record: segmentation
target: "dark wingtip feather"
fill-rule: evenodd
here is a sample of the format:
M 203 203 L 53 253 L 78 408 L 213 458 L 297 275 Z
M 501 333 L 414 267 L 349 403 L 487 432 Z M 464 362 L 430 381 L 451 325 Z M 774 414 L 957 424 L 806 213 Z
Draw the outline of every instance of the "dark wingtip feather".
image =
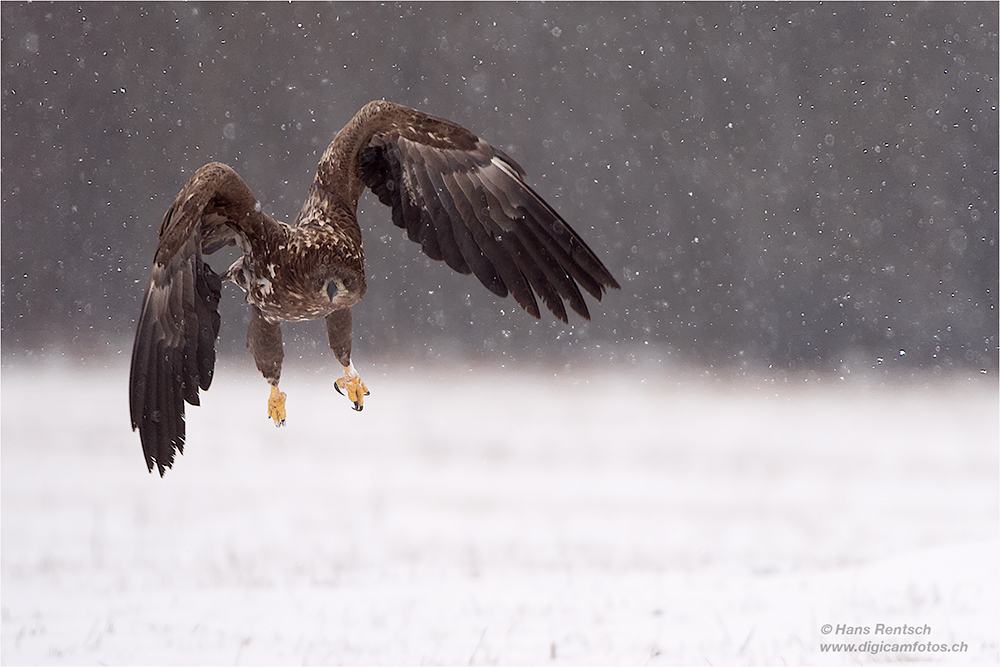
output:
M 136 334 L 130 374 L 130 415 L 133 430 L 138 430 L 148 471 L 152 473 L 154 465 L 161 476 L 172 466 L 176 453 L 183 453 L 185 441 L 185 402 L 194 405 L 200 404 L 199 389 L 208 389 L 214 372 L 215 354 L 214 346 L 219 330 L 218 304 L 221 291 L 221 279 L 197 257 L 172 269 L 156 265 L 145 296 Z M 182 307 L 183 313 L 172 312 Z

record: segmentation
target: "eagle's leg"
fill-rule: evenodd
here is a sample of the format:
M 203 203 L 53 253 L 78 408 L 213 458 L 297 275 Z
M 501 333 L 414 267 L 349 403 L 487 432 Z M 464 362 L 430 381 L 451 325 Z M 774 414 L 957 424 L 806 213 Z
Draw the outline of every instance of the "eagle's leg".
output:
M 353 402 L 355 410 L 359 411 L 363 409 L 364 396 L 369 394 L 367 387 L 358 375 L 351 360 L 352 330 L 352 316 L 349 308 L 343 308 L 333 312 L 325 318 L 326 322 L 330 346 L 338 360 L 344 368 L 345 375 L 335 381 L 334 386 L 338 393 L 345 394 Z
M 247 335 L 247 346 L 252 352 L 257 367 L 272 387 L 268 401 L 268 416 L 273 419 L 276 426 L 283 426 L 286 417 L 285 402 L 285 394 L 279 391 L 278 387 L 283 359 L 283 350 L 280 323 L 271 323 L 266 320 L 259 308 L 250 305 L 251 319 Z

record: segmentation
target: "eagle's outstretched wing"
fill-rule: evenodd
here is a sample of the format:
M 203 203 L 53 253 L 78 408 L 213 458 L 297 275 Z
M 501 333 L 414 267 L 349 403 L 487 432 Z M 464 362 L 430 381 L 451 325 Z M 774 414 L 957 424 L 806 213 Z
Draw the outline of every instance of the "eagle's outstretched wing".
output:
M 175 449 L 182 452 L 185 439 L 184 402 L 199 405 L 198 389 L 209 389 L 215 362 L 215 344 L 220 324 L 218 306 L 221 290 L 221 279 L 203 259 L 203 255 L 235 243 L 238 235 L 252 235 L 254 228 L 263 224 L 263 218 L 249 189 L 232 169 L 220 163 L 211 163 L 199 169 L 177 196 L 162 223 L 150 281 L 142 304 L 131 361 L 130 384 L 130 408 L 132 428 L 139 430 L 147 465 L 151 472 L 156 464 L 161 475 L 173 462 Z
M 334 140 L 320 165 L 316 181 L 324 180 L 324 164 L 331 173 L 345 164 L 359 164 L 361 182 L 372 190 L 383 204 L 391 207 L 394 225 L 406 229 L 410 239 L 420 244 L 424 253 L 463 274 L 473 273 L 493 293 L 504 298 L 509 292 L 526 312 L 540 318 L 535 293 L 561 321 L 568 321 L 564 300 L 579 315 L 589 320 L 589 313 L 579 286 L 599 301 L 606 288 L 620 288 L 618 283 L 573 228 L 524 181 L 525 172 L 514 160 L 467 130 L 451 122 L 389 102 L 379 101 L 367 104 Z

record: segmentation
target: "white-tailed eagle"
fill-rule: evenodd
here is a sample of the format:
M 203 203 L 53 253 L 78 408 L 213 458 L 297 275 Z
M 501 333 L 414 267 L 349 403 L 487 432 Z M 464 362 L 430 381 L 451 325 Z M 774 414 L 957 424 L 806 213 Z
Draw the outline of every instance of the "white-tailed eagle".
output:
M 524 180 L 525 173 L 513 159 L 458 125 L 391 102 L 374 101 L 364 106 L 336 136 L 322 157 L 307 198 L 293 226 L 264 215 L 249 188 L 230 166 L 215 162 L 202 166 L 181 190 L 164 218 L 136 333 L 130 371 L 130 411 L 133 431 L 138 428 L 148 469 L 157 466 L 161 477 L 185 444 L 184 402 L 199 405 L 199 389 L 208 390 L 213 376 L 222 279 L 232 281 L 245 290 L 251 316 L 247 341 L 257 366 L 271 386 L 267 412 L 278 426 L 285 421 L 285 396 L 278 388 L 283 356 L 280 323 L 325 317 L 330 346 L 346 374 L 334 384 L 361 411 L 367 390 L 351 362 L 352 310 L 366 292 L 361 232 L 356 219 L 357 201 L 367 186 L 392 210 L 392 219 L 429 256 L 464 274 L 473 274 L 497 297 L 510 295 L 532 316 L 540 317 L 536 295 L 558 319 L 568 322 L 564 301 L 585 320 L 590 318 L 580 287 L 599 301 L 606 289 L 620 286 L 578 234 Z M 243 253 L 222 276 L 215 274 L 203 257 L 232 244 Z

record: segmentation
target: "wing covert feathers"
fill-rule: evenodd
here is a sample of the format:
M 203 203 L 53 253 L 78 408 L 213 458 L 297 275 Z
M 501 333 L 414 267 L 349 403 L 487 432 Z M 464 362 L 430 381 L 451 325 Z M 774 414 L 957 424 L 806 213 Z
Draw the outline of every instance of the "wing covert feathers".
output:
M 590 319 L 580 287 L 599 301 L 607 288 L 619 289 L 618 283 L 582 239 L 523 179 L 524 171 L 514 160 L 457 125 L 408 109 L 394 121 L 381 119 L 358 155 L 361 179 L 392 212 L 392 219 L 431 259 L 442 260 L 458 273 L 472 273 L 493 293 L 502 297 L 510 293 L 520 306 L 535 317 L 540 317 L 536 294 L 555 316 L 567 323 L 566 302 L 581 318 Z

